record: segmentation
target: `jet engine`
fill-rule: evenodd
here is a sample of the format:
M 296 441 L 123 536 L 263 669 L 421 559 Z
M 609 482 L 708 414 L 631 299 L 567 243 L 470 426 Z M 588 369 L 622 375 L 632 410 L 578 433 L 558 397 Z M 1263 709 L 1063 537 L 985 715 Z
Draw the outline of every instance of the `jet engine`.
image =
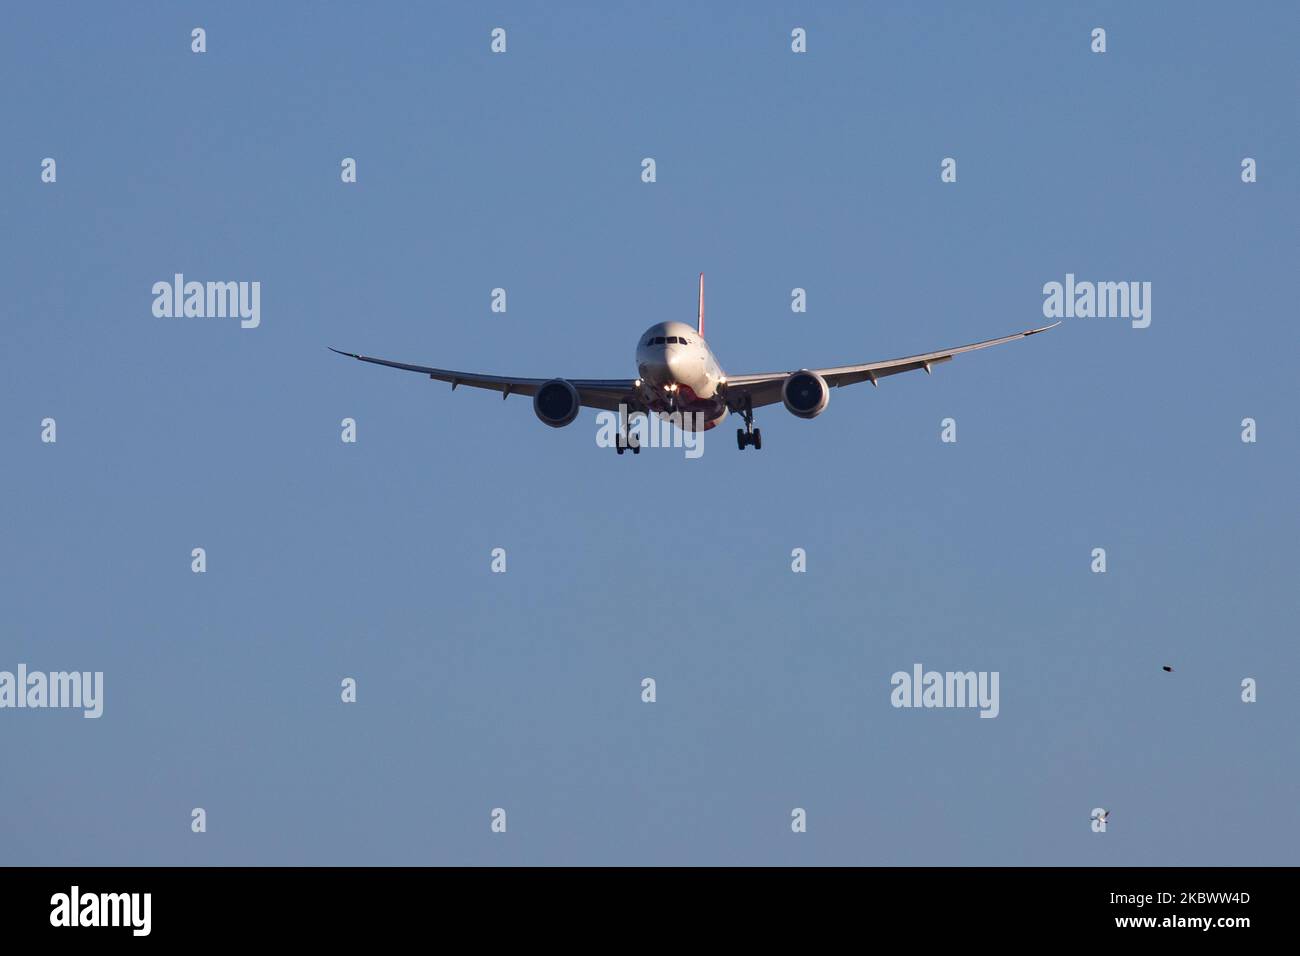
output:
M 574 421 L 580 408 L 580 397 L 576 388 L 567 380 L 556 378 L 543 383 L 535 392 L 533 404 L 535 413 L 540 420 L 549 426 L 557 428 L 565 426 Z
M 829 387 L 826 382 L 820 375 L 805 369 L 791 374 L 784 381 L 781 392 L 783 402 L 788 411 L 799 418 L 808 419 L 814 418 L 824 411 L 829 401 Z

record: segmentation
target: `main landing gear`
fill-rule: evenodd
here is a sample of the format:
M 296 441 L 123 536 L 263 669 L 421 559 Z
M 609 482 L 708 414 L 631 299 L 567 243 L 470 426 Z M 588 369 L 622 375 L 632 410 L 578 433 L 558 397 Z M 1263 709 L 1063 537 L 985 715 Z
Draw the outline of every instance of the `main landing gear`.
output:
M 622 455 L 629 447 L 634 454 L 640 454 L 640 444 L 633 436 L 625 432 L 616 435 L 616 449 L 618 454 Z
M 738 449 L 743 450 L 749 445 L 760 451 L 762 446 L 761 430 L 753 427 L 753 416 L 751 402 L 747 395 L 745 405 L 740 411 L 745 422 L 745 428 L 737 430 L 737 439 Z

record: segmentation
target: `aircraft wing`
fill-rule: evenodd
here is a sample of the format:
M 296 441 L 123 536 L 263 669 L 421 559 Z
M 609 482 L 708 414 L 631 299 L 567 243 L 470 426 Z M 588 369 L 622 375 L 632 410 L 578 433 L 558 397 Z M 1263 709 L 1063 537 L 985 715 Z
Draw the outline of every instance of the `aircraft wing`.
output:
M 453 389 L 460 385 L 502 392 L 503 399 L 513 394 L 533 396 L 539 387 L 552 379 L 548 378 L 516 378 L 442 369 L 398 362 L 350 353 L 331 348 L 333 352 L 365 362 L 425 374 L 432 379 L 450 383 Z M 617 411 L 621 402 L 630 410 L 640 410 L 633 379 L 568 379 L 577 390 L 582 406 Z
M 871 363 L 824 368 L 808 369 L 823 377 L 829 387 L 839 387 L 870 380 L 874 386 L 879 378 L 904 372 L 924 369 L 928 374 L 932 366 L 949 361 L 958 354 L 982 349 L 1028 337 L 1055 327 L 1058 323 L 972 344 L 916 355 Z M 733 411 L 739 411 L 747 405 L 754 408 L 782 401 L 781 391 L 784 380 L 797 369 L 787 371 L 735 376 L 727 375 L 726 402 Z

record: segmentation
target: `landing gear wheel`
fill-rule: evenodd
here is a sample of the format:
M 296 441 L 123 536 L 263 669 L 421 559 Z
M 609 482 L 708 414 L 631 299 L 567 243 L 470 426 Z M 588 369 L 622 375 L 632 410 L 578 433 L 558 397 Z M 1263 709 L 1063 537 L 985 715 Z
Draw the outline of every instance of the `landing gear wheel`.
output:
M 753 427 L 753 416 L 751 400 L 746 395 L 744 404 L 739 410 L 746 427 L 737 430 L 737 440 L 738 448 L 743 450 L 748 446 L 752 446 L 757 450 L 761 450 L 761 431 Z
M 639 455 L 641 449 L 639 443 L 634 443 L 630 445 L 630 446 L 634 455 Z
M 624 454 L 625 447 L 621 439 L 616 439 L 616 449 L 618 454 L 620 455 Z

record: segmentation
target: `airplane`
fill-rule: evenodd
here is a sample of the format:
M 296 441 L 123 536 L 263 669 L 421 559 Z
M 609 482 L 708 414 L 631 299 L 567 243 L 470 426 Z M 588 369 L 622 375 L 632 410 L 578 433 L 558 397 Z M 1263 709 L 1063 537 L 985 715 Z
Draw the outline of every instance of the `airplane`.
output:
M 628 430 L 626 416 L 635 413 L 655 414 L 686 430 L 709 430 L 720 424 L 730 412 L 741 415 L 745 427 L 737 429 L 737 448 L 762 450 L 761 430 L 754 426 L 754 409 L 781 402 L 790 413 L 801 419 L 813 419 L 826 409 L 831 389 L 869 380 L 876 387 L 880 378 L 903 372 L 923 369 L 928 375 L 934 365 L 949 361 L 956 355 L 1021 339 L 1055 328 L 1060 322 L 972 344 L 873 363 L 733 376 L 725 374 L 704 338 L 704 273 L 700 273 L 697 325 L 668 320 L 652 326 L 641 336 L 636 351 L 637 379 L 611 379 L 517 378 L 448 370 L 375 358 L 330 348 L 333 352 L 365 362 L 424 374 L 439 381 L 502 392 L 503 399 L 513 394 L 533 397 L 534 412 L 543 423 L 558 428 L 573 423 L 581 406 L 619 412 L 622 417 L 616 447 L 620 456 L 628 448 L 639 455 L 640 447 Z

